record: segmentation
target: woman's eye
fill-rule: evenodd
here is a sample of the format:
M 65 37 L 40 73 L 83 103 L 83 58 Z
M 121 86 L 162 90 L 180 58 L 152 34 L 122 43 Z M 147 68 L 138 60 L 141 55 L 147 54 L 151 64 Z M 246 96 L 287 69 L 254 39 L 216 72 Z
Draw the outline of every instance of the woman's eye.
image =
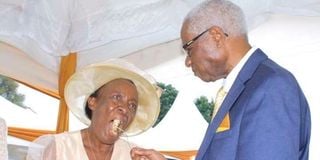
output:
M 128 104 L 130 105 L 128 106 L 130 110 L 135 111 L 137 108 L 137 104 L 133 103 L 130 103 L 132 104 Z
M 121 100 L 122 96 L 120 95 L 113 95 L 112 98 L 113 100 L 117 100 L 117 101 Z

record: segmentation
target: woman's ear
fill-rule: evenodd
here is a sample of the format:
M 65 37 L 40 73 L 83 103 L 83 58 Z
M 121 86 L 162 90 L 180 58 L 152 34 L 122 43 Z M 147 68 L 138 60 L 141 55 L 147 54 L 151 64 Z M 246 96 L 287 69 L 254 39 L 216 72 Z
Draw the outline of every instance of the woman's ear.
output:
M 94 97 L 89 97 L 87 101 L 88 102 L 88 106 L 91 110 L 95 110 L 96 106 L 96 98 Z

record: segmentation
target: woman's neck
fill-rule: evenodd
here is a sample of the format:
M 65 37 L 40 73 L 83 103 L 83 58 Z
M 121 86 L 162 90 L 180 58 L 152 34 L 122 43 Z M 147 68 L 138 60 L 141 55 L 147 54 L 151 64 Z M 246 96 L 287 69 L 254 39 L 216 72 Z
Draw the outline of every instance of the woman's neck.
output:
M 114 144 L 106 144 L 99 140 L 97 136 L 96 136 L 91 128 L 88 128 L 81 131 L 83 143 L 84 143 L 84 147 L 88 156 L 89 159 L 92 160 L 109 160 L 111 159 L 113 150 Z

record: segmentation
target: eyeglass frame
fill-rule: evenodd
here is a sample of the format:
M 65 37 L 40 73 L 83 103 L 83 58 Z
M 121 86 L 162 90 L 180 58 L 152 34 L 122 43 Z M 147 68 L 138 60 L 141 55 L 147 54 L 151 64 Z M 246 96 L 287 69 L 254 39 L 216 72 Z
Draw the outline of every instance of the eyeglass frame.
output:
M 198 39 L 205 33 L 211 29 L 209 28 L 207 29 L 196 36 L 187 42 L 182 46 L 183 49 L 187 51 L 188 47 L 190 46 Z M 223 34 L 227 37 L 230 36 L 226 33 Z M 188 54 L 189 56 L 189 53 Z

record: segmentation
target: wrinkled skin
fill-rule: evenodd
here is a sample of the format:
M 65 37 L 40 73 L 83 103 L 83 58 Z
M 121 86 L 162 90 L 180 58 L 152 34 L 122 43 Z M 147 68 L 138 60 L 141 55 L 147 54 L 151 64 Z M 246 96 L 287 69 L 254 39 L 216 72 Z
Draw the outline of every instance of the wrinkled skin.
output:
M 194 75 L 198 77 L 202 80 L 206 82 L 215 81 L 222 78 L 225 78 L 231 70 L 233 66 L 230 62 L 230 54 L 228 50 L 228 40 L 223 31 L 218 26 L 213 26 L 205 33 L 190 45 L 186 50 L 187 54 L 185 61 L 186 67 L 190 67 L 194 73 Z M 182 27 L 181 34 L 182 43 L 185 44 L 193 38 L 198 35 L 188 32 L 189 28 L 189 23 L 185 22 Z
M 123 79 L 117 79 L 111 81 L 100 88 L 97 97 L 89 97 L 88 100 L 89 107 L 92 111 L 92 115 L 91 124 L 88 129 L 82 131 L 82 136 L 84 140 L 84 143 L 88 156 L 104 159 L 106 155 L 104 153 L 110 153 L 109 158 L 111 158 L 114 143 L 119 137 L 121 133 L 115 133 L 112 128 L 112 122 L 116 119 L 121 121 L 120 127 L 123 131 L 128 127 L 133 120 L 138 106 L 138 93 L 137 89 L 134 84 L 127 80 Z M 92 150 L 96 151 L 93 155 Z

